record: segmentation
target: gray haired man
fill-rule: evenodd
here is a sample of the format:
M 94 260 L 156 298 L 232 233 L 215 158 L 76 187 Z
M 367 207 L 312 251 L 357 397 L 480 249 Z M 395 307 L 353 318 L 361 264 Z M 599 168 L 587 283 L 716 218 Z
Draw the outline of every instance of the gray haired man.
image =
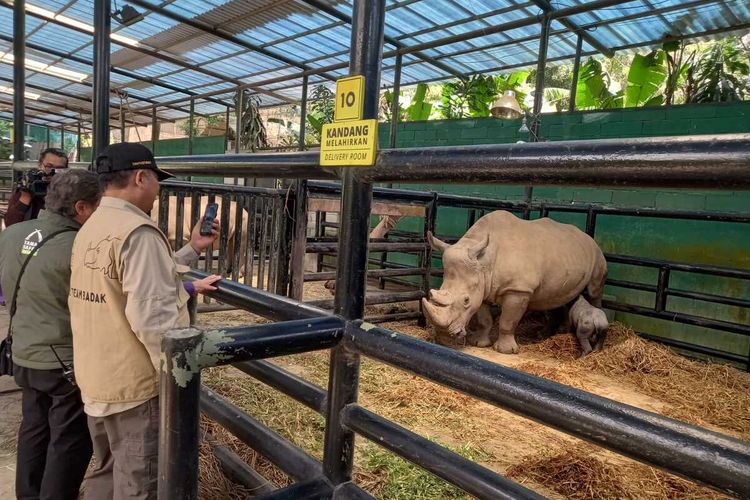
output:
M 73 169 L 53 177 L 46 197 L 46 210 L 41 212 L 39 219 L 20 222 L 0 233 L 0 281 L 9 306 L 17 286 L 16 311 L 12 319 L 14 379 L 22 389 L 22 421 L 18 437 L 16 480 L 17 499 L 76 499 L 92 453 L 92 447 L 79 389 L 64 376 L 62 364 L 70 365 L 73 360 L 70 315 L 67 302 L 69 293 L 71 252 L 76 232 L 97 208 L 101 196 L 96 173 Z M 20 270 L 28 258 L 28 263 L 19 278 Z

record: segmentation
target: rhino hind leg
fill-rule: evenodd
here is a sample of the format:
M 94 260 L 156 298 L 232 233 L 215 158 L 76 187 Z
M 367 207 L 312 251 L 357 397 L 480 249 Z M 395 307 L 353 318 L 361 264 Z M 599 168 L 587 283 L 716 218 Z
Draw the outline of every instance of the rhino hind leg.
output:
M 597 262 L 592 278 L 586 288 L 586 294 L 591 305 L 598 308 L 601 308 L 607 274 L 607 267 L 606 262 L 602 255 L 601 262 Z
M 498 338 L 493 347 L 496 351 L 506 354 L 515 354 L 519 352 L 519 349 L 515 339 L 515 331 L 520 321 L 527 309 L 529 301 L 529 294 L 513 292 L 504 295 L 501 300 L 501 313 L 498 319 Z

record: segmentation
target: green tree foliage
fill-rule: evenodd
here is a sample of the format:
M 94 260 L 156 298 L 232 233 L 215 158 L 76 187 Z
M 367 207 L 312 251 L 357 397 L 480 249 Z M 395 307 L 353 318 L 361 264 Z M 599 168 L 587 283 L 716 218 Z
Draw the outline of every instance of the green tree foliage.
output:
M 637 53 L 633 59 L 628 73 L 624 104 L 625 107 L 631 107 L 657 105 L 663 104 L 664 98 L 660 91 L 662 86 L 667 79 L 666 54 L 664 50 L 655 50 L 644 56 Z
M 750 83 L 747 78 L 750 74 L 750 61 L 748 57 L 748 52 L 737 38 L 733 37 L 714 44 L 702 53 L 695 64 L 687 71 L 692 81 L 690 90 L 687 94 L 687 101 L 696 103 L 707 102 L 729 102 L 742 100 L 750 97 Z
M 528 70 L 505 75 L 498 75 L 494 77 L 487 75 L 474 75 L 469 78 L 461 78 L 443 85 L 441 91 L 441 103 L 440 110 L 443 117 L 447 119 L 456 119 L 469 116 L 476 117 L 485 117 L 490 116 L 491 105 L 496 98 L 508 90 L 513 90 L 522 108 L 526 108 L 523 102 L 527 94 L 521 88 L 526 82 L 529 74 Z
M 11 122 L 0 120 L 0 159 L 6 160 L 9 159 L 12 152 L 10 141 L 10 136 Z
M 242 108 L 240 134 L 240 144 L 243 149 L 254 151 L 259 149 L 268 147 L 268 143 L 265 125 L 260 115 L 259 110 L 260 101 L 257 96 L 250 95 L 249 91 L 243 90 L 244 94 L 242 102 Z M 237 100 L 235 96 L 235 109 L 237 109 Z
M 406 114 L 409 121 L 423 121 L 429 119 L 432 109 L 432 104 L 427 102 L 426 103 L 426 98 L 428 87 L 425 83 L 418 84 L 410 105 L 406 109 Z
M 323 125 L 329 123 L 333 122 L 335 108 L 334 93 L 324 85 L 318 85 L 313 91 L 310 97 L 307 117 L 307 121 L 310 126 L 308 130 L 310 135 L 316 139 L 316 142 L 320 142 Z

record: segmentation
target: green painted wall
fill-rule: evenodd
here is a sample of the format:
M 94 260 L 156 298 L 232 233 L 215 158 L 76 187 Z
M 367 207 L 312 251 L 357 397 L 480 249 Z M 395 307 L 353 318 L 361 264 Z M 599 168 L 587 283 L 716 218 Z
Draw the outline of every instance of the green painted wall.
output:
M 224 136 L 210 136 L 208 137 L 193 137 L 193 154 L 222 154 L 225 152 L 224 147 Z M 188 155 L 188 138 L 180 138 L 178 139 L 167 139 L 157 141 L 154 153 L 155 156 L 167 156 Z M 91 148 L 81 148 L 81 161 L 87 162 L 91 162 Z M 146 140 L 143 144 L 151 149 L 151 142 Z
M 666 220 L 613 216 L 598 216 L 596 239 L 605 252 L 750 269 L 750 224 Z M 625 137 L 750 132 L 750 102 L 732 104 L 698 105 L 555 114 L 544 114 L 541 119 L 541 138 L 551 141 Z M 609 206 L 668 209 L 700 210 L 747 213 L 750 208 L 750 191 L 707 191 L 640 189 L 603 189 L 549 186 L 534 186 L 534 201 L 570 204 L 592 203 Z M 508 143 L 528 139 L 528 134 L 519 134 L 520 120 L 501 120 L 480 118 L 448 121 L 410 122 L 398 124 L 397 147 L 417 147 Z M 750 338 L 631 315 L 618 313 L 617 318 L 639 330 L 745 355 L 750 351 Z M 738 280 L 720 279 L 674 273 L 670 282 L 670 287 L 750 299 L 750 283 Z M 393 187 L 443 192 L 513 201 L 523 201 L 524 190 L 522 186 L 398 184 Z M 697 314 L 719 319 L 748 324 L 750 310 L 689 300 L 670 298 L 668 310 Z M 466 210 L 444 208 L 439 211 L 437 233 L 448 236 L 461 236 L 466 230 Z M 609 274 L 614 278 L 656 284 L 657 271 L 612 264 Z M 610 287 L 606 292 L 621 301 L 647 306 L 653 305 L 653 294 Z M 585 226 L 585 215 L 552 213 L 554 219 Z M 398 228 L 421 231 L 422 222 L 412 218 L 403 220 Z M 401 254 L 388 254 L 391 261 L 414 264 L 417 259 Z M 381 147 L 387 147 L 390 126 L 383 124 L 379 132 Z

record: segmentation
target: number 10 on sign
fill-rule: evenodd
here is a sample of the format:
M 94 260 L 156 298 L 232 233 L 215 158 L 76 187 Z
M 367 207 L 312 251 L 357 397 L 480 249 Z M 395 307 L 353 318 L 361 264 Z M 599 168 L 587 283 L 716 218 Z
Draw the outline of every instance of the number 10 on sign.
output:
M 363 115 L 363 101 L 364 85 L 365 81 L 362 75 L 338 79 L 336 89 L 336 98 L 334 122 L 354 120 L 361 120 Z

